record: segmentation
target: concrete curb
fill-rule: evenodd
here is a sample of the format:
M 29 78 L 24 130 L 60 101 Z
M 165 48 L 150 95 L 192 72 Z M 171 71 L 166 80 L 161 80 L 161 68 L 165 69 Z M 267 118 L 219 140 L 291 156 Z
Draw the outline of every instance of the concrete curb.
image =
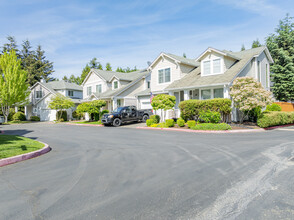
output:
M 89 126 L 100 127 L 104 127 L 104 125 L 100 124 L 101 125 L 91 124 L 81 124 L 71 123 L 67 123 L 65 124 L 70 125 L 83 126 Z
M 224 130 L 220 131 L 214 130 L 195 130 L 185 129 L 167 128 L 162 128 L 144 127 L 137 127 L 137 129 L 157 130 L 177 131 L 192 133 L 245 133 L 250 132 L 252 133 L 257 132 L 261 132 L 266 130 L 262 129 L 255 129 L 231 130 Z
M 39 142 L 44 144 L 45 145 L 42 149 L 35 151 L 24 154 L 11 157 L 2 159 L 0 161 L 0 167 L 15 163 L 26 160 L 31 159 L 38 156 L 42 155 L 51 151 L 51 149 L 49 145 L 45 143 L 39 141 Z
M 2 130 L 0 130 L 0 134 L 3 134 L 5 132 Z
M 294 126 L 294 124 L 288 124 L 286 125 L 282 125 L 276 126 L 265 128 L 263 129 L 267 130 L 271 130 L 279 128 L 287 127 L 292 126 Z

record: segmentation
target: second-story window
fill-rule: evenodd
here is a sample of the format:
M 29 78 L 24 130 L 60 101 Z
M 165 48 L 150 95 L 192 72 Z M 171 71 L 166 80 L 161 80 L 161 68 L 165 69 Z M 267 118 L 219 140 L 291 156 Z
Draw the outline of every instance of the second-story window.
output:
M 214 59 L 213 62 L 213 73 L 216 74 L 221 72 L 221 64 L 220 59 Z
M 68 94 L 69 97 L 73 97 L 73 93 L 74 93 L 71 89 L 70 91 L 69 89 Z
M 87 87 L 87 94 L 88 96 L 91 95 L 92 91 L 92 87 Z
M 96 85 L 96 93 L 101 93 L 102 91 L 102 85 L 100 84 L 98 85 Z
M 220 74 L 222 70 L 221 65 L 221 59 L 219 58 L 211 60 L 203 61 L 202 69 L 203 67 L 202 74 L 204 76 L 215 74 Z
M 150 88 L 150 81 L 148 81 L 147 84 L 147 88 Z
M 210 75 L 211 70 L 210 65 L 210 60 L 208 61 L 204 61 L 203 64 L 203 75 Z
M 118 88 L 118 81 L 114 81 L 113 84 L 113 88 L 116 89 Z
M 42 98 L 42 96 L 43 94 L 41 90 L 39 91 L 35 91 L 35 98 L 38 99 Z
M 159 84 L 164 83 L 170 82 L 171 80 L 170 72 L 170 68 L 168 68 L 164 69 L 158 70 L 158 82 Z

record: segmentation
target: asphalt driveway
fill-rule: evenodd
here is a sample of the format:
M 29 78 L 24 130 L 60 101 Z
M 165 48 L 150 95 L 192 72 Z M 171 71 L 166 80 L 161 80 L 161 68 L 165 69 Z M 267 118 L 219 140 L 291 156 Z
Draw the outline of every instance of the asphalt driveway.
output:
M 257 133 L 227 134 L 204 134 L 169 131 L 147 130 L 105 127 L 89 127 L 61 124 L 35 123 L 30 124 L 3 126 L 0 130 L 4 129 L 6 134 L 18 134 L 48 143 L 54 149 L 47 154 L 36 158 L 0 168 L 0 219 L 88 219 L 247 219 L 294 219 L 294 158 L 294 129 L 278 130 Z

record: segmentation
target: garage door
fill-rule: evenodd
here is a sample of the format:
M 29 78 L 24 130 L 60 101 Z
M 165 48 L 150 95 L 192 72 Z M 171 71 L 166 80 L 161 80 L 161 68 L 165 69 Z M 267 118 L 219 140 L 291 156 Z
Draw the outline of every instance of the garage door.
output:
M 148 101 L 142 100 L 141 103 L 141 109 L 152 109 L 152 107 L 150 103 L 150 101 Z

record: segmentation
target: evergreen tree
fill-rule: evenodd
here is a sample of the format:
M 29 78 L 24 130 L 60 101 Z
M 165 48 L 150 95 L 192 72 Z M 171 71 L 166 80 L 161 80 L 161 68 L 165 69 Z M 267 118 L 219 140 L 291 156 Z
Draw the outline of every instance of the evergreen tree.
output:
M 111 67 L 110 63 L 106 63 L 106 67 L 105 65 L 106 71 L 112 71 L 112 67 Z
M 245 44 L 242 44 L 241 51 L 242 51 L 246 50 L 245 46 L 243 45 Z
M 293 18 L 287 14 L 285 18 L 279 22 L 279 24 L 275 31 L 276 33 L 269 35 L 266 40 L 266 44 L 269 50 L 274 61 L 274 63 L 271 67 L 271 77 L 274 84 L 272 88 L 276 99 L 282 101 L 294 101 L 294 48 L 294 27 Z
M 69 82 L 79 84 L 77 85 L 81 85 L 82 84 L 81 79 L 79 76 L 76 77 L 72 74 L 69 79 Z
M 185 53 L 183 53 L 183 57 L 186 58 L 187 58 Z
M 35 69 L 36 60 L 35 57 L 35 53 L 32 49 L 32 47 L 29 41 L 27 40 L 25 41 L 23 41 L 22 48 L 22 49 L 20 52 L 20 57 L 22 61 L 22 65 L 23 69 L 27 72 L 27 79 L 30 85 L 32 85 L 36 82 L 35 77 L 36 72 Z M 36 78 L 37 80 L 37 77 Z
M 257 38 L 256 40 L 254 40 L 252 44 L 252 48 L 256 48 L 262 46 Z
M 17 43 L 14 37 L 12 36 L 8 36 L 7 39 L 9 42 L 10 43 L 5 43 L 2 48 L 3 48 L 2 53 L 6 52 L 5 51 L 9 52 L 13 50 L 14 50 L 18 58 L 19 54 L 19 50 L 16 48 L 18 48 Z
M 64 81 L 68 81 L 68 80 L 67 76 L 65 76 L 61 79 Z
M 35 52 L 35 62 L 34 69 L 35 73 L 34 76 L 34 80 L 30 82 L 30 85 L 33 85 L 36 81 L 40 81 L 40 79 L 44 79 L 47 81 L 45 82 L 52 81 L 53 79 L 50 75 L 54 72 L 53 67 L 53 62 L 46 60 L 45 52 L 46 51 L 42 50 L 41 45 L 39 45 L 38 44 L 37 49 Z
M 124 72 L 122 68 L 121 67 L 117 67 L 116 72 Z

